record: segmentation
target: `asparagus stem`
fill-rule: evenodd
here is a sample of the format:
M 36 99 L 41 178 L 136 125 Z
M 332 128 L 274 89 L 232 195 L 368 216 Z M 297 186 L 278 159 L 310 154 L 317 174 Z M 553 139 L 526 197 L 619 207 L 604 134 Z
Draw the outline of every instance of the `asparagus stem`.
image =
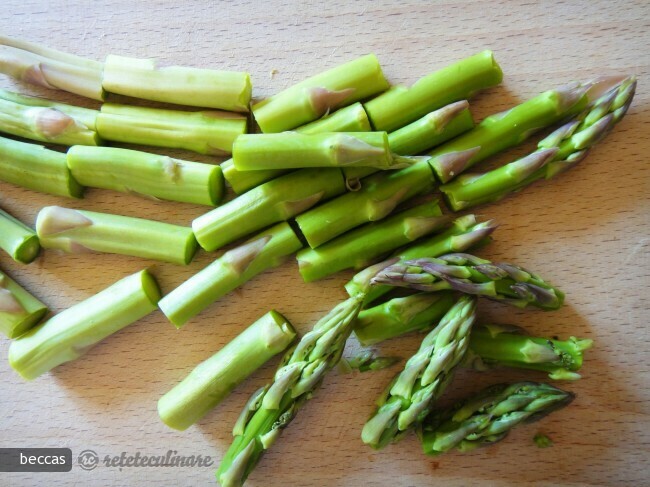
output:
M 400 357 L 390 357 L 376 356 L 372 351 L 368 350 L 360 353 L 352 358 L 348 359 L 342 358 L 339 364 L 341 369 L 342 367 L 346 373 L 357 369 L 360 372 L 364 372 L 382 370 L 392 366 L 400 361 Z
M 102 138 L 113 141 L 162 147 L 184 149 L 208 155 L 223 155 L 231 153 L 234 140 L 240 135 L 246 132 L 247 121 L 243 115 L 225 112 L 211 111 L 200 111 L 192 112 L 130 106 L 106 103 L 102 107 L 97 119 L 97 130 Z
M 396 376 L 385 393 L 377 402 L 378 408 L 363 428 L 361 437 L 363 442 L 376 449 L 380 449 L 401 438 L 405 432 L 420 423 L 429 413 L 436 400 L 441 396 L 467 351 L 469 335 L 476 316 L 476 297 L 462 295 L 443 317 L 438 325 L 424 339 L 418 351 L 407 362 L 403 371 Z
M 513 384 L 499 384 L 488 387 L 474 396 L 461 401 L 451 408 L 435 412 L 428 417 L 423 425 L 421 436 L 424 452 L 429 455 L 437 455 L 456 448 L 463 453 L 502 440 L 512 428 L 522 423 L 535 421 L 555 410 L 567 405 L 573 400 L 574 395 L 549 385 L 531 382 L 522 382 Z
M 154 221 L 117 215 L 69 209 L 55 206 L 42 208 L 37 217 L 36 230 L 42 247 L 46 249 L 57 249 L 68 253 L 101 252 L 135 256 L 179 264 L 188 264 L 192 259 L 197 249 L 197 243 L 190 228 Z
M 241 245 L 230 250 L 168 294 L 159 303 L 160 309 L 178 329 L 190 319 L 198 314 L 211 304 L 267 269 L 278 266 L 289 256 L 301 248 L 302 244 L 287 222 L 283 222 L 263 232 Z
M 47 312 L 47 307 L 7 275 L 0 271 L 0 332 L 4 333 L 8 338 L 16 338 L 22 335 L 38 323 Z
M 49 150 L 42 146 L 17 141 L 0 137 L 0 180 L 36 191 L 65 197 L 79 198 L 83 196 L 83 188 L 72 176 L 66 162 L 66 155 L 55 151 Z
M 191 224 L 200 246 L 208 251 L 212 251 L 275 223 L 284 221 L 304 211 L 320 202 L 342 193 L 346 190 L 340 171 L 316 168 L 297 171 L 268 182 L 195 219 Z
M 31 380 L 66 362 L 79 358 L 100 341 L 145 316 L 155 309 L 160 295 L 157 283 L 146 269 L 121 280 L 92 297 L 71 307 L 31 330 L 12 343 L 9 348 L 9 362 L 12 368 L 27 380 Z
M 38 141 L 66 145 L 80 144 L 85 145 L 98 145 L 102 142 L 95 129 L 95 122 L 98 111 L 48 101 L 37 98 L 23 96 L 0 89 L 0 130 L 10 134 Z
M 98 188 L 109 189 L 126 193 L 132 193 L 158 199 L 215 206 L 221 201 L 224 190 L 223 178 L 220 166 L 176 159 L 166 156 L 119 148 L 72 146 L 67 153 L 67 163 L 74 178 L 83 185 Z
M 112 55 L 106 57 L 103 73 L 102 86 L 108 92 L 144 99 L 191 106 L 213 108 L 241 112 L 248 112 L 252 89 L 250 74 L 242 72 L 224 71 L 175 66 L 159 67 L 155 59 L 141 59 Z
M 0 209 L 0 248 L 6 252 L 14 261 L 25 264 L 31 263 L 38 255 L 40 250 L 40 244 L 35 232 L 17 219 Z
M 296 218 L 296 222 L 310 247 L 315 248 L 364 223 L 381 220 L 390 214 L 397 205 L 416 195 L 431 191 L 433 187 L 433 177 L 426 161 L 421 161 L 405 169 L 377 174 L 366 179 L 362 188 L 358 191 L 345 194 L 300 215 Z
M 375 260 L 398 248 L 446 226 L 449 222 L 449 217 L 443 217 L 437 202 L 428 202 L 402 212 L 384 220 L 359 227 L 315 249 L 307 248 L 300 251 L 297 256 L 300 273 L 306 283 L 314 281 L 348 268 L 360 269 L 366 267 Z
M 410 123 L 430 112 L 450 103 L 469 98 L 477 91 L 497 85 L 501 82 L 503 74 L 491 51 L 484 51 L 449 66 L 425 76 L 410 87 L 399 86 L 393 87 L 385 93 L 363 104 L 375 130 L 393 131 Z
M 334 110 L 368 98 L 387 89 L 389 85 L 384 77 L 376 55 L 370 54 L 341 65 L 305 80 L 281 92 L 253 105 L 252 110 L 256 120 L 263 132 L 273 133 L 286 131 L 320 118 Z
M 431 158 L 430 163 L 440 181 L 446 183 L 470 167 L 492 155 L 519 144 L 536 132 L 565 118 L 575 115 L 585 108 L 588 101 L 587 92 L 590 86 L 589 84 L 573 83 L 545 92 L 507 111 L 487 117 L 472 130 L 438 147 L 430 153 Z
M 177 430 L 184 430 L 201 419 L 231 393 L 233 389 L 251 375 L 266 362 L 287 348 L 295 338 L 296 332 L 287 319 L 276 311 L 272 310 L 260 318 L 211 357 L 199 364 L 176 386 L 160 398 L 158 405 L 159 416 L 166 425 Z

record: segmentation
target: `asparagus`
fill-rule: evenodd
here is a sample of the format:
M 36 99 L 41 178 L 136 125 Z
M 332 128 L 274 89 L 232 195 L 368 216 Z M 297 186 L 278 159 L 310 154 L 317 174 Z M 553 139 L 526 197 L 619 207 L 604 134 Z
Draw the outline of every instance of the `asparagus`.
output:
M 491 51 L 484 51 L 423 77 L 409 88 L 402 86 L 393 87 L 385 93 L 365 103 L 364 106 L 372 123 L 373 127 L 377 130 L 393 131 L 410 123 L 432 111 L 453 102 L 469 98 L 477 91 L 497 85 L 501 82 L 503 74 Z
M 327 132 L 366 132 L 371 130 L 369 121 L 361 103 L 356 103 L 339 110 L 325 117 L 295 129 L 298 133 L 313 134 Z M 228 159 L 221 164 L 224 177 L 235 193 L 241 194 L 287 172 L 282 169 L 275 169 L 252 171 L 238 171 L 235 167 L 232 159 Z
M 47 307 L 41 302 L 0 270 L 0 331 L 5 334 L 8 338 L 16 338 L 22 335 L 38 323 L 44 316 L 47 312 Z
M 546 282 L 540 277 L 512 264 L 496 263 L 467 254 L 455 253 L 442 256 L 438 258 L 424 258 L 401 261 L 384 268 L 372 280 L 372 284 L 387 284 L 391 286 L 400 286 L 427 292 L 449 289 L 465 293 L 483 296 L 519 307 L 535 306 L 547 310 L 560 309 L 565 296 L 561 291 Z
M 38 255 L 40 250 L 40 246 L 38 238 L 33 230 L 0 208 L 0 248 L 6 252 L 14 261 L 25 264 L 31 263 Z
M 66 155 L 55 151 L 49 150 L 39 145 L 30 144 L 0 137 L 0 180 L 4 181 L 33 190 L 54 195 L 78 198 L 83 196 L 83 188 L 72 176 L 66 162 Z
M 260 318 L 211 357 L 199 364 L 176 386 L 158 400 L 158 411 L 161 419 L 167 426 L 179 430 L 185 430 L 203 417 L 228 396 L 233 389 L 270 359 L 286 349 L 295 338 L 296 332 L 287 319 L 276 311 L 272 310 Z
M 287 220 L 322 201 L 345 192 L 345 185 L 340 171 L 317 168 L 293 172 L 268 182 L 195 219 L 192 223 L 192 228 L 201 247 L 208 251 L 212 251 L 275 223 Z
M 430 153 L 430 163 L 440 181 L 446 183 L 470 167 L 492 155 L 521 143 L 535 132 L 564 119 L 575 115 L 586 107 L 588 99 L 587 92 L 591 84 L 572 83 L 556 89 L 545 92 L 507 111 L 487 117 L 473 129 L 438 147 Z
M 102 142 L 95 128 L 95 124 L 98 111 L 49 101 L 38 98 L 23 96 L 0 89 L 0 130 L 13 135 L 43 142 L 67 145 L 79 144 L 84 145 L 98 145 Z
M 585 158 L 591 148 L 603 138 L 623 117 L 631 104 L 636 86 L 636 78 L 630 77 L 615 86 L 599 98 L 583 112 L 542 140 L 538 145 L 538 149 L 527 156 L 489 172 L 482 174 L 465 174 L 440 188 L 452 209 L 457 211 L 484 203 L 500 200 L 512 192 L 518 191 L 535 181 L 544 178 L 549 179 L 572 167 Z
M 224 155 L 230 153 L 235 139 L 246 132 L 247 121 L 245 116 L 228 112 L 210 111 L 184 111 L 139 107 L 105 103 L 97 117 L 96 129 L 102 138 L 113 141 L 170 148 L 184 149 L 208 155 Z
M 342 358 L 339 364 L 344 372 L 350 372 L 354 370 L 361 372 L 376 371 L 388 368 L 400 361 L 400 357 L 378 357 L 371 351 L 367 350 L 362 352 L 353 358 L 347 359 Z
M 147 270 L 142 270 L 119 281 L 92 297 L 69 308 L 29 331 L 10 344 L 9 351 L 9 363 L 24 379 L 31 380 L 66 362 L 79 358 L 100 341 L 145 316 L 155 309 L 160 295 L 157 283 Z
M 132 193 L 158 199 L 215 206 L 221 201 L 224 190 L 223 178 L 220 166 L 176 159 L 166 156 L 119 148 L 74 146 L 67 152 L 67 163 L 74 178 L 85 186 L 108 189 L 128 193 Z
M 361 434 L 362 441 L 376 449 L 380 449 L 399 439 L 410 429 L 422 421 L 429 413 L 435 401 L 440 397 L 451 380 L 456 368 L 461 362 L 468 348 L 469 336 L 476 314 L 476 297 L 462 295 L 443 317 L 437 327 L 425 337 L 418 351 L 407 362 L 403 371 L 397 375 L 382 397 L 377 401 L 378 409 L 366 423 Z
M 384 77 L 376 55 L 369 54 L 307 79 L 279 93 L 253 105 L 252 109 L 255 119 L 264 133 L 273 133 L 286 131 L 320 118 L 334 110 L 368 98 L 387 89 L 389 85 Z
M 302 244 L 287 222 L 283 222 L 263 232 L 241 245 L 230 250 L 168 294 L 159 302 L 159 307 L 169 320 L 178 328 L 202 311 L 212 303 L 267 269 L 280 265 L 287 257 L 301 248 Z
M 348 268 L 360 269 L 366 267 L 376 259 L 397 248 L 416 240 L 449 224 L 449 218 L 443 215 L 436 201 L 425 203 L 404 211 L 384 220 L 359 227 L 315 249 L 307 248 L 298 252 L 297 257 L 300 273 L 306 283 L 314 281 Z
M 491 444 L 501 440 L 508 434 L 509 430 L 521 423 L 536 421 L 551 412 L 567 405 L 574 399 L 574 395 L 546 384 L 530 382 L 522 382 L 511 384 L 496 384 L 446 410 L 437 411 L 428 417 L 423 425 L 421 435 L 424 452 L 430 455 L 437 455 L 455 448 L 462 452 L 470 451 L 477 447 Z
M 135 256 L 179 264 L 188 264 L 192 259 L 197 249 L 197 243 L 190 228 L 154 221 L 117 215 L 64 208 L 56 206 L 50 206 L 42 209 L 37 216 L 36 229 L 42 247 L 46 249 L 57 249 L 68 253 L 101 252 Z

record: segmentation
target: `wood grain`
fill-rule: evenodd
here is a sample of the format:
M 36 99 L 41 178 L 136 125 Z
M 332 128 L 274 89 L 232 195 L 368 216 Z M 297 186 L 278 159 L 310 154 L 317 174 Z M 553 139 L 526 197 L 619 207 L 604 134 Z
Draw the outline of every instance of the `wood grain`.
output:
M 267 96 L 321 70 L 369 52 L 376 52 L 392 82 L 411 83 L 421 75 L 485 48 L 493 49 L 506 74 L 504 84 L 473 99 L 472 110 L 477 120 L 556 85 L 601 74 L 636 73 L 639 77 L 637 96 L 627 117 L 581 166 L 549 184 L 542 183 L 496 205 L 483 208 L 481 213 L 502 223 L 494 243 L 480 252 L 487 257 L 511 261 L 537 270 L 568 293 L 567 305 L 557 313 L 518 311 L 483 303 L 484 320 L 519 323 L 536 333 L 565 336 L 572 334 L 595 339 L 596 347 L 588 356 L 582 381 L 564 386 L 578 393 L 576 403 L 539 423 L 521 428 L 499 445 L 465 455 L 453 453 L 433 460 L 422 455 L 414 436 L 377 453 L 360 444 L 360 429 L 394 370 L 353 376 L 334 373 L 263 460 L 250 479 L 250 486 L 493 485 L 647 485 L 650 436 L 650 404 L 648 308 L 650 226 L 649 181 L 650 125 L 648 83 L 650 69 L 650 5 L 646 2 L 577 1 L 313 2 L 183 2 L 106 0 L 102 2 L 5 0 L 0 32 L 101 60 L 108 53 L 158 57 L 166 63 L 251 71 L 257 97 Z M 216 304 L 179 332 L 158 312 L 106 340 L 84 357 L 30 383 L 22 382 L 4 360 L 0 366 L 0 447 L 67 446 L 76 454 L 87 448 L 101 456 L 126 454 L 163 455 L 170 449 L 181 455 L 210 455 L 217 463 L 230 442 L 230 429 L 249 393 L 269 379 L 276 364 L 268 364 L 197 425 L 182 433 L 169 430 L 157 419 L 156 400 L 190 370 L 271 307 L 283 311 L 302 332 L 344 296 L 341 286 L 351 274 L 345 272 L 317 283 L 303 284 L 292 261 L 259 277 Z M 31 266 L 19 266 L 0 256 L 0 264 L 57 312 L 85 298 L 128 274 L 150 265 L 166 292 L 215 258 L 203 252 L 190 267 L 155 264 L 140 259 L 106 255 L 61 256 L 47 252 Z M 147 217 L 185 225 L 206 209 L 198 206 L 153 202 L 107 191 L 93 190 L 79 203 L 30 192 L 0 182 L 0 204 L 28 223 L 42 206 L 54 204 Z M 12 486 L 43 485 L 213 485 L 213 468 L 114 468 L 101 465 L 89 472 L 75 465 L 69 474 L 2 474 L 0 484 Z M 540 374 L 506 371 L 483 373 L 463 371 L 452 385 L 449 398 L 503 379 L 544 378 Z M 97 105 L 65 94 L 42 91 L 0 77 L 0 86 L 90 106 Z M 418 347 L 417 335 L 382 344 L 381 351 L 406 357 Z M 538 450 L 531 439 L 538 430 L 549 434 L 556 446 Z M 9 341 L 0 338 L 0 356 L 6 357 Z M 207 159 L 178 151 L 177 156 L 198 160 Z

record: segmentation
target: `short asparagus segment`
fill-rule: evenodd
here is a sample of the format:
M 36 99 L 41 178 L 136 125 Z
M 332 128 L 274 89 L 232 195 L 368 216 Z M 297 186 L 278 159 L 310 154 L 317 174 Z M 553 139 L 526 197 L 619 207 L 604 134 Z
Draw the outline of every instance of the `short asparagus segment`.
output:
M 257 122 L 264 133 L 275 133 L 290 130 L 322 117 L 336 109 L 370 97 L 387 89 L 389 85 L 384 76 L 376 56 L 369 54 L 309 78 L 279 93 L 253 105 L 252 110 Z
M 393 131 L 414 121 L 432 111 L 456 101 L 467 99 L 477 91 L 497 85 L 501 82 L 503 74 L 491 51 L 484 51 L 423 77 L 410 87 L 398 86 L 392 88 L 385 93 L 363 104 L 373 125 L 376 130 Z
M 130 106 L 105 103 L 97 117 L 97 130 L 102 138 L 112 141 L 161 147 L 184 149 L 207 155 L 225 155 L 231 153 L 234 140 L 240 135 L 246 133 L 247 121 L 245 116 L 229 112 L 209 111 L 197 111 L 193 112 Z
M 384 220 L 359 227 L 315 249 L 307 248 L 300 251 L 297 256 L 300 273 L 306 283 L 314 281 L 348 268 L 361 269 L 367 267 L 375 260 L 402 246 L 443 228 L 450 223 L 450 219 L 442 214 L 437 202 L 429 202 L 401 212 Z
M 230 394 L 233 389 L 274 356 L 284 351 L 292 343 L 297 333 L 286 318 L 276 311 L 270 311 L 247 328 L 215 354 L 195 367 L 185 378 L 158 401 L 158 410 L 160 418 L 168 427 L 183 431 L 198 421 Z
M 195 219 L 192 223 L 192 228 L 201 247 L 208 251 L 212 251 L 275 223 L 287 220 L 323 201 L 345 192 L 345 184 L 339 170 L 316 168 L 298 171 L 279 177 L 260 186 Z
M 219 166 L 171 158 L 171 157 L 120 148 L 72 146 L 67 153 L 67 163 L 74 178 L 85 186 L 114 190 L 119 192 L 136 194 L 151 198 L 213 206 L 220 202 L 224 191 L 223 177 Z
M 424 452 L 429 455 L 438 455 L 456 448 L 462 452 L 470 451 L 478 447 L 493 444 L 505 438 L 510 430 L 519 424 L 535 421 L 550 413 L 567 405 L 575 398 L 573 394 L 543 383 L 523 382 L 511 384 L 499 384 L 491 386 L 448 409 L 434 412 L 423 423 L 421 436 Z
M 159 302 L 159 307 L 170 321 L 179 328 L 214 302 L 267 269 L 276 267 L 286 260 L 286 258 L 301 248 L 302 244 L 287 222 L 283 222 L 259 234 L 243 244 L 230 250 L 168 294 Z
M 433 292 L 441 290 L 453 290 L 465 293 L 483 296 L 519 307 L 535 306 L 547 310 L 559 309 L 563 303 L 564 294 L 538 276 L 512 264 L 491 262 L 468 254 L 457 253 L 444 255 L 438 258 L 424 258 L 400 261 L 383 269 L 372 280 L 372 284 L 386 284 L 392 286 L 400 286 L 427 292 Z
M 36 229 L 42 247 L 46 249 L 56 249 L 68 253 L 101 252 L 128 255 L 180 264 L 189 264 L 197 249 L 197 244 L 191 228 L 154 221 L 111 214 L 101 213 L 50 206 L 42 209 L 37 216 Z
M 385 393 L 378 401 L 378 408 L 363 428 L 361 437 L 363 442 L 376 449 L 380 449 L 398 440 L 411 428 L 418 425 L 430 412 L 435 402 L 441 395 L 452 378 L 455 370 L 462 361 L 468 348 L 469 335 L 476 316 L 476 297 L 462 296 L 443 317 L 438 325 L 424 339 L 418 351 L 407 362 L 403 371 L 397 375 Z
M 545 92 L 507 111 L 487 117 L 473 129 L 438 147 L 430 153 L 430 162 L 439 180 L 446 183 L 467 169 L 490 156 L 521 143 L 535 132 L 580 112 L 586 107 L 588 100 L 587 92 L 591 84 L 572 83 L 556 89 Z
M 36 325 L 44 316 L 47 312 L 47 306 L 41 302 L 0 270 L 0 331 L 9 338 L 17 338 Z
M 47 149 L 42 146 L 17 141 L 0 137 L 0 181 L 5 181 L 29 189 L 58 196 L 64 196 L 74 198 L 82 198 L 84 189 L 72 176 L 66 162 L 66 154 Z
M 161 294 L 156 281 L 147 271 L 143 270 L 121 280 L 90 298 L 56 315 L 12 342 L 9 348 L 9 362 L 12 368 L 27 380 L 31 380 L 66 362 L 77 359 L 105 338 L 147 315 L 155 309 Z
M 40 250 L 40 246 L 38 238 L 35 231 L 25 225 L 20 221 L 1 209 L 0 210 L 0 249 L 4 250 L 14 261 L 25 264 L 31 263 L 38 255 Z

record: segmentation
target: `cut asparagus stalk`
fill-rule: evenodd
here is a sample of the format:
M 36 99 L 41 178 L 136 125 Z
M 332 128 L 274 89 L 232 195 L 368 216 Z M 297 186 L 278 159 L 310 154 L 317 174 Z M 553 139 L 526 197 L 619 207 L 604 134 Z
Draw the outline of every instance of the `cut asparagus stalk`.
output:
M 198 421 L 230 394 L 232 390 L 274 356 L 284 351 L 295 338 L 296 332 L 288 320 L 276 311 L 270 311 L 250 326 L 211 357 L 201 363 L 191 371 L 189 375 L 158 400 L 158 412 L 161 419 L 168 427 L 183 431 Z
M 67 163 L 74 178 L 85 186 L 107 189 L 159 199 L 189 203 L 216 206 L 221 200 L 225 189 L 220 166 L 176 159 L 166 156 L 119 148 L 72 146 L 67 153 Z
M 4 333 L 8 338 L 16 338 L 22 335 L 38 323 L 47 312 L 47 307 L 41 302 L 0 270 L 0 332 Z
M 430 162 L 439 180 L 446 183 L 470 167 L 492 155 L 519 144 L 536 132 L 546 127 L 578 113 L 586 107 L 588 100 L 587 92 L 591 85 L 576 82 L 545 92 L 507 111 L 487 117 L 472 130 L 438 147 L 430 153 L 431 158 Z
M 102 142 L 95 129 L 95 120 L 99 111 L 52 102 L 38 98 L 23 96 L 0 89 L 0 131 L 21 137 L 43 142 L 66 145 L 80 144 L 85 145 L 98 145 Z
M 0 137 L 0 180 L 26 188 L 44 193 L 75 198 L 81 198 L 83 194 L 83 188 L 72 176 L 66 162 L 66 155 L 55 151 L 49 150 L 41 146 L 17 141 Z
M 375 130 L 393 131 L 408 124 L 441 107 L 453 102 L 470 98 L 477 91 L 497 85 L 501 82 L 503 74 L 491 51 L 484 51 L 423 77 L 410 87 L 399 86 L 393 87 L 385 93 L 363 104 Z
M 255 119 L 264 133 L 274 133 L 290 130 L 322 117 L 336 109 L 370 97 L 387 89 L 389 85 L 384 76 L 376 56 L 371 54 L 341 65 L 305 80 L 281 92 L 253 105 L 252 109 Z
M 0 248 L 6 252 L 14 261 L 25 264 L 31 263 L 38 255 L 40 250 L 40 244 L 35 232 L 17 219 L 0 209 Z
M 500 384 L 488 387 L 474 396 L 461 401 L 450 408 L 434 412 L 425 421 L 422 428 L 421 436 L 424 452 L 429 455 L 438 455 L 456 448 L 460 451 L 465 452 L 500 441 L 507 436 L 509 430 L 520 424 L 535 421 L 552 412 L 567 405 L 574 399 L 574 395 L 549 385 L 530 382 L 522 382 L 513 384 Z
M 191 106 L 204 107 L 241 112 L 248 112 L 252 88 L 249 74 L 244 72 L 224 71 L 177 66 L 159 67 L 155 59 L 141 59 L 112 55 L 108 55 L 105 61 L 102 82 L 103 88 L 109 92 L 144 99 Z
M 298 171 L 279 177 L 260 186 L 195 219 L 191 224 L 200 246 L 208 251 L 212 251 L 275 223 L 284 221 L 306 210 L 320 202 L 345 192 L 345 185 L 340 170 L 321 169 L 317 168 Z
M 208 155 L 223 155 L 231 153 L 234 140 L 240 135 L 246 133 L 247 121 L 245 116 L 228 112 L 208 111 L 200 111 L 192 112 L 130 106 L 106 103 L 102 107 L 97 119 L 97 130 L 102 138 L 113 141 L 162 147 L 184 149 Z
M 315 248 L 364 223 L 381 220 L 390 214 L 397 205 L 416 195 L 431 191 L 433 187 L 433 177 L 426 161 L 420 161 L 407 168 L 397 171 L 386 172 L 372 176 L 366 179 L 362 188 L 358 191 L 345 194 L 300 215 L 296 218 L 296 222 L 310 247 Z
M 191 228 L 154 221 L 117 215 L 70 209 L 54 206 L 42 208 L 37 217 L 36 230 L 42 247 L 46 249 L 57 249 L 68 253 L 101 252 L 128 255 L 180 264 L 189 264 L 198 248 Z
M 376 449 L 381 449 L 390 443 L 398 441 L 408 430 L 418 425 L 430 412 L 435 402 L 442 394 L 453 377 L 455 370 L 461 363 L 467 351 L 470 332 L 476 317 L 476 297 L 462 295 L 443 317 L 435 328 L 424 338 L 418 351 L 407 362 L 403 371 L 396 376 L 377 403 L 377 410 L 364 426 L 361 436 L 363 442 Z
M 9 348 L 9 362 L 12 368 L 27 380 L 31 380 L 66 362 L 77 359 L 105 338 L 147 315 L 155 309 L 161 294 L 156 281 L 147 271 L 143 270 L 121 280 L 92 297 L 54 316 L 44 323 L 32 329 L 11 344 Z
M 178 329 L 190 319 L 198 314 L 211 304 L 267 269 L 278 266 L 289 256 L 301 248 L 302 244 L 287 222 L 283 222 L 265 231 L 243 244 L 230 250 L 168 294 L 159 303 L 160 309 Z
M 438 230 L 450 223 L 449 218 L 443 215 L 437 202 L 429 202 L 401 212 L 384 220 L 359 227 L 315 249 L 307 248 L 298 252 L 297 257 L 300 273 L 306 283 L 314 281 L 348 268 L 360 269 L 368 266 L 375 260 L 400 247 Z
M 371 130 L 369 121 L 361 103 L 356 103 L 339 110 L 325 117 L 295 129 L 298 133 L 313 134 L 327 132 L 366 132 Z M 226 180 L 236 194 L 241 194 L 287 172 L 281 169 L 275 169 L 252 171 L 238 171 L 233 164 L 233 160 L 229 159 L 220 164 Z

